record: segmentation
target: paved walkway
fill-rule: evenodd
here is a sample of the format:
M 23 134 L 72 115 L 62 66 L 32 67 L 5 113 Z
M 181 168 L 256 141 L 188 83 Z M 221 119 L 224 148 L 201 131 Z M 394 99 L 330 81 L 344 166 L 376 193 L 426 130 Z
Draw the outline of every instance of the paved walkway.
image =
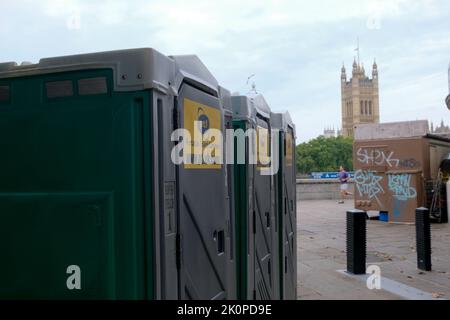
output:
M 367 289 L 365 282 L 355 277 L 350 277 L 337 271 L 346 269 L 346 255 L 345 251 L 346 241 L 346 211 L 353 208 L 353 201 L 348 201 L 344 204 L 339 204 L 335 201 L 327 200 L 313 201 L 298 201 L 298 275 L 299 299 L 402 299 L 402 297 L 383 290 L 371 290 Z M 397 225 L 376 221 L 368 221 L 367 228 L 367 264 L 380 266 L 382 277 L 423 291 L 434 297 L 450 299 L 450 224 L 432 225 L 432 245 L 433 253 L 432 258 L 433 272 L 420 272 L 416 267 L 415 236 L 415 226 L 405 225 Z

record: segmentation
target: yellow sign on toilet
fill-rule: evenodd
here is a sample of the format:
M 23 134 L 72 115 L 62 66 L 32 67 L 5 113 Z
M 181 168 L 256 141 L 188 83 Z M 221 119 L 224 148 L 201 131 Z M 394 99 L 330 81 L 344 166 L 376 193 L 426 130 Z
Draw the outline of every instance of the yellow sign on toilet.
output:
M 269 130 L 260 126 L 257 126 L 257 145 L 258 163 L 257 168 L 260 169 L 266 168 L 270 167 L 271 162 L 270 151 L 270 141 Z
M 293 137 L 291 133 L 286 133 L 286 155 L 285 159 L 287 168 L 288 167 L 292 167 L 293 163 Z
M 219 157 L 222 155 L 218 152 L 222 151 L 221 141 L 213 141 L 209 140 L 205 141 L 201 138 L 209 129 L 216 129 L 220 131 L 222 130 L 221 112 L 218 109 L 204 105 L 186 98 L 184 100 L 184 127 L 190 134 L 190 140 L 187 141 L 188 148 L 183 151 L 185 152 L 191 160 L 191 164 L 184 163 L 184 169 L 222 169 L 222 164 L 207 164 L 203 158 L 205 148 L 213 144 L 218 148 L 215 148 L 216 152 L 211 156 Z

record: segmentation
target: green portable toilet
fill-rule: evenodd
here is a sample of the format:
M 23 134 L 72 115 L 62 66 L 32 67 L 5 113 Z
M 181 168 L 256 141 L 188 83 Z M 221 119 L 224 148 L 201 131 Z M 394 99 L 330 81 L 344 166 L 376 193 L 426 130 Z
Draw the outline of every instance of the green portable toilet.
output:
M 252 164 L 249 158 L 250 147 L 253 143 L 251 138 L 240 144 L 236 138 L 235 145 L 235 203 L 236 221 L 235 225 L 236 239 L 236 264 L 237 292 L 240 299 L 270 300 L 279 298 L 278 267 L 278 228 L 275 208 L 274 175 L 262 175 L 262 167 L 259 160 L 260 150 L 257 150 L 258 156 L 258 164 Z M 262 137 L 266 140 L 267 149 L 270 155 L 271 132 L 270 108 L 261 94 L 249 96 L 232 96 L 233 114 L 233 125 L 235 130 L 241 130 L 248 133 L 253 129 L 258 140 Z M 245 163 L 239 164 L 237 157 L 237 149 L 245 145 Z M 266 138 L 263 133 L 267 132 Z
M 280 227 L 279 238 L 279 252 L 280 288 L 281 298 L 285 300 L 297 300 L 297 240 L 296 197 L 296 169 L 295 154 L 296 146 L 295 142 L 296 136 L 295 126 L 288 112 L 285 113 L 272 113 L 271 118 L 273 128 L 280 130 L 279 139 L 279 154 L 280 164 L 278 173 L 275 175 L 276 205 L 277 215 Z
M 227 167 L 223 165 L 195 164 L 175 165 L 171 160 L 171 154 L 177 142 L 172 139 L 173 129 L 184 128 L 194 131 L 193 119 L 200 121 L 203 129 L 213 128 L 224 131 L 224 109 L 221 91 L 216 80 L 196 56 L 165 56 L 152 49 L 127 50 L 42 59 L 38 64 L 20 66 L 14 63 L 0 63 L 0 143 L 3 155 L 0 160 L 0 298 L 56 299 L 225 299 L 235 297 L 229 290 L 230 262 L 229 247 L 230 191 L 226 184 Z

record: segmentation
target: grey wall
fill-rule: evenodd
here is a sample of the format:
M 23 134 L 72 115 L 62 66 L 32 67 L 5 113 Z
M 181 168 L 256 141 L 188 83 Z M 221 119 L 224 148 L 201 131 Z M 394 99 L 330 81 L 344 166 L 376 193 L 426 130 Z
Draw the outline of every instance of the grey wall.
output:
M 336 200 L 340 199 L 340 183 L 335 180 L 323 180 L 301 179 L 297 179 L 297 200 Z M 354 194 L 354 182 L 349 183 L 348 191 Z M 347 199 L 352 199 L 352 196 L 348 196 Z

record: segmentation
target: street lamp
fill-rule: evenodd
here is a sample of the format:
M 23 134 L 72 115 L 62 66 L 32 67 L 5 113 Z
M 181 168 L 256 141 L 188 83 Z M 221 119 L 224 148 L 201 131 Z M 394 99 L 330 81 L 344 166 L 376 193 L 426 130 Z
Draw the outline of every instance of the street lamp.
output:
M 449 90 L 449 94 L 446 99 L 446 104 L 449 110 L 450 110 L 450 64 L 448 69 L 448 73 L 449 81 L 448 79 Z

